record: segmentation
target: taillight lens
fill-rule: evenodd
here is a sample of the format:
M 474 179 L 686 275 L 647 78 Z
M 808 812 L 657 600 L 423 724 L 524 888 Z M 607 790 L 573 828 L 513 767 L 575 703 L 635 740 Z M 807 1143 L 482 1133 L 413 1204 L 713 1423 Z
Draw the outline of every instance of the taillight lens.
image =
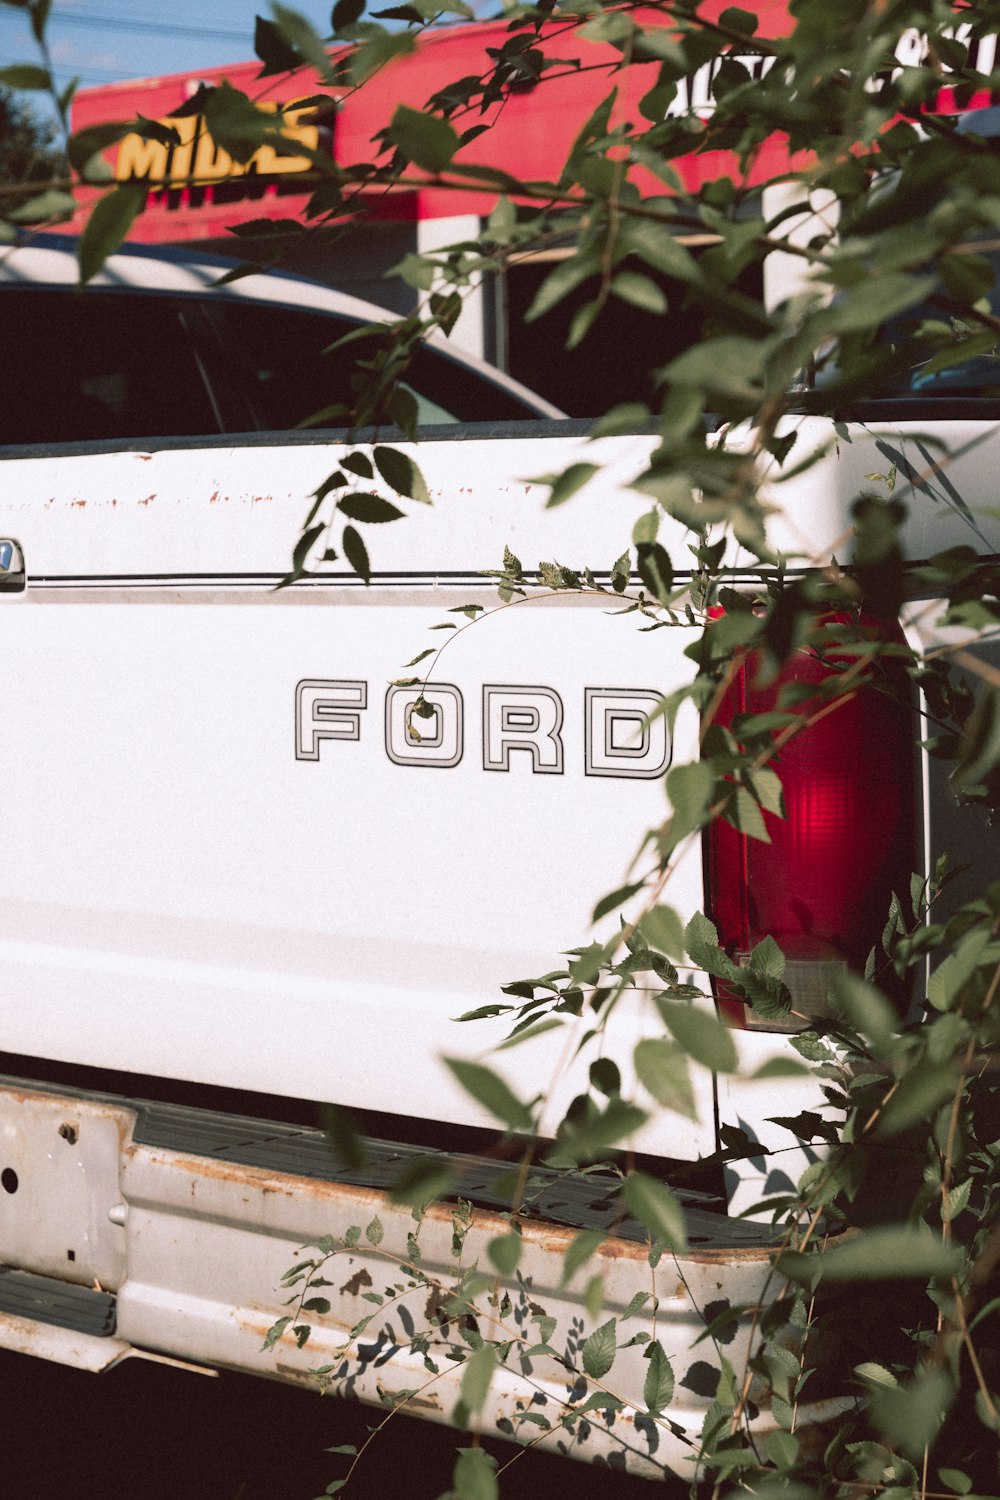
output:
M 784 980 L 792 994 L 793 1015 L 787 1022 L 759 1021 L 724 984 L 716 988 L 722 1010 L 737 1024 L 779 1030 L 801 1029 L 804 1017 L 825 1014 L 830 978 L 838 968 L 864 969 L 867 955 L 882 937 L 893 892 L 906 895 L 916 855 L 916 780 L 911 701 L 904 661 L 880 655 L 861 680 L 853 696 L 791 739 L 772 763 L 782 780 L 786 819 L 764 813 L 770 844 L 746 837 L 719 818 L 705 832 L 706 904 L 723 946 L 740 963 L 767 934 L 773 936 L 787 958 Z M 771 683 L 758 684 L 760 658 L 751 652 L 726 693 L 715 720 L 739 736 L 740 716 L 773 711 L 785 683 L 818 684 L 835 669 L 809 649 L 791 656 Z M 864 634 L 903 644 L 901 629 L 861 618 Z M 849 644 L 826 654 L 843 666 L 851 657 Z M 892 973 L 878 976 L 890 993 L 897 983 Z M 818 704 L 807 700 L 794 708 L 807 716 Z

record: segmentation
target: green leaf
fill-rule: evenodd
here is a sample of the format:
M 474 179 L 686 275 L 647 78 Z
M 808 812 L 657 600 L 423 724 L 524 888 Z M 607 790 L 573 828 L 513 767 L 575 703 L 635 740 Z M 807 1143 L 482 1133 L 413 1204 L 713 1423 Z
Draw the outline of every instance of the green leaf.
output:
M 354 85 L 360 85 L 393 60 L 412 53 L 416 46 L 415 38 L 409 30 L 382 32 L 355 46 L 350 56 L 349 65 L 350 82 Z
M 300 536 L 293 550 L 291 572 L 289 581 L 293 581 L 303 576 L 310 551 L 326 528 L 322 522 L 306 528 Z
M 564 1287 L 568 1285 L 578 1269 L 590 1259 L 606 1238 L 606 1231 L 595 1229 L 584 1229 L 575 1235 L 564 1254 L 560 1285 Z
M 786 1470 L 795 1466 L 799 1456 L 800 1446 L 797 1438 L 791 1433 L 780 1429 L 769 1434 L 765 1443 L 765 1449 L 769 1460 L 777 1469 Z
M 641 1223 L 655 1239 L 661 1240 L 677 1254 L 682 1255 L 688 1250 L 683 1212 L 675 1196 L 666 1185 L 643 1173 L 633 1172 L 627 1177 L 623 1191 L 624 1201 L 631 1215 Z
M 431 504 L 431 498 L 419 467 L 409 455 L 395 448 L 376 446 L 373 451 L 373 459 L 380 475 L 396 492 L 423 504 Z
M 365 0 L 337 0 L 332 12 L 331 21 L 331 28 L 334 33 L 339 33 L 352 26 L 361 18 L 365 10 Z
M 591 984 L 596 982 L 604 965 L 611 957 L 614 945 L 611 941 L 606 944 L 590 943 L 569 963 L 569 974 L 577 983 Z
M 135 122 L 118 121 L 88 127 L 71 135 L 67 148 L 67 155 L 72 166 L 79 172 L 83 172 L 87 166 L 100 152 L 136 131 Z M 180 139 L 175 129 L 168 129 L 164 132 L 175 142 Z
M 590 1064 L 589 1075 L 592 1086 L 609 1098 L 621 1091 L 621 1078 L 620 1071 L 611 1058 L 599 1057 Z
M 307 62 L 313 66 L 322 78 L 329 73 L 330 62 L 325 45 L 308 20 L 299 12 L 272 0 L 271 7 L 275 22 L 285 42 Z
M 968 1494 L 972 1488 L 972 1480 L 962 1471 L 947 1467 L 940 1467 L 938 1473 L 941 1484 L 960 1495 Z
M 995 1394 L 992 1397 L 991 1401 L 988 1405 L 983 1390 L 977 1389 L 975 1393 L 975 1405 L 978 1418 L 982 1424 L 987 1430 L 1000 1431 L 1000 1416 L 998 1412 L 1000 1405 Z
M 351 567 L 366 585 L 370 583 L 371 575 L 370 563 L 367 551 L 359 533 L 349 525 L 344 531 L 342 538 L 342 544 L 345 556 Z
M 685 1052 L 678 1044 L 666 1038 L 640 1040 L 634 1051 L 634 1064 L 639 1080 L 657 1102 L 695 1122 L 698 1115 Z
M 853 1239 L 814 1255 L 789 1251 L 781 1255 L 778 1262 L 779 1272 L 807 1286 L 818 1273 L 826 1282 L 877 1281 L 900 1279 L 926 1279 L 933 1276 L 950 1276 L 957 1273 L 964 1259 L 964 1252 L 958 1247 L 947 1243 L 928 1231 L 903 1225 L 890 1225 L 861 1230 Z
M 767 350 L 763 344 L 752 338 L 738 335 L 725 335 L 706 339 L 688 349 L 668 364 L 662 374 L 674 385 L 700 387 L 711 398 L 738 403 L 741 409 L 752 410 L 760 401 Z
M 641 515 L 633 525 L 632 536 L 633 544 L 638 547 L 650 545 L 656 541 L 660 522 L 660 513 L 655 509 Z M 642 571 L 640 566 L 640 575 Z M 648 417 L 648 413 L 644 414 Z
M 445 1062 L 463 1088 L 487 1111 L 511 1129 L 518 1130 L 531 1130 L 533 1122 L 531 1111 L 515 1095 L 502 1077 L 483 1065 L 462 1059 L 445 1058 Z
M 98 200 L 82 232 L 78 245 L 79 282 L 84 285 L 99 271 L 108 256 L 120 246 L 135 219 L 145 206 L 147 189 L 141 185 L 129 183 L 117 187 Z
M 944 1369 L 930 1369 L 919 1372 L 914 1379 L 904 1385 L 877 1387 L 872 1393 L 871 1410 L 873 1422 L 895 1450 L 914 1460 L 919 1460 L 927 1447 L 933 1443 L 955 1394 L 951 1376 Z
M 284 1316 L 279 1319 L 269 1328 L 261 1348 L 261 1352 L 265 1352 L 272 1348 L 280 1339 L 285 1330 L 293 1321 L 292 1316 Z
M 719 946 L 717 929 L 705 915 L 699 912 L 691 918 L 685 930 L 685 947 L 693 963 L 716 977 L 727 978 L 739 977 L 740 971 Z
M 894 315 L 920 303 L 935 290 L 935 277 L 926 275 L 916 276 L 901 272 L 889 271 L 863 278 L 844 290 L 842 294 L 817 322 L 825 332 L 842 333 L 878 326 Z
M 601 304 L 596 300 L 592 300 L 577 308 L 573 315 L 566 341 L 566 347 L 569 351 L 576 349 L 590 331 L 601 309 Z M 528 321 L 526 314 L 524 321 Z
M 551 491 L 545 508 L 554 508 L 564 503 L 580 490 L 599 470 L 599 466 L 588 462 L 579 462 L 570 465 L 561 474 L 545 476 L 537 480 L 532 480 L 527 482 L 545 484 L 551 486 Z
M 945 1222 L 950 1222 L 961 1214 L 968 1205 L 972 1187 L 972 1182 L 971 1178 L 947 1192 L 943 1201 L 941 1210 L 942 1218 Z
M 746 836 L 765 843 L 770 843 L 770 838 L 759 805 L 748 789 L 741 785 L 737 785 L 732 789 L 730 797 L 722 813 L 725 820 Z
M 637 570 L 644 585 L 651 595 L 664 605 L 669 603 L 673 587 L 673 570 L 667 551 L 656 541 L 642 541 L 636 538 L 633 531 L 633 538 L 636 542 L 637 550 Z
M 351 493 L 342 497 L 337 503 L 339 510 L 350 519 L 366 524 L 383 524 L 402 518 L 405 513 L 379 495 Z
M 640 920 L 638 930 L 649 947 L 674 959 L 681 960 L 685 957 L 684 929 L 679 915 L 674 908 L 663 905 L 657 905 L 644 914 Z
M 461 1400 L 465 1408 L 470 1412 L 477 1412 L 481 1410 L 486 1400 L 497 1365 L 497 1356 L 495 1346 L 489 1342 L 483 1342 L 472 1354 L 463 1367 L 461 1386 Z
M 722 12 L 719 18 L 719 25 L 728 29 L 749 37 L 754 35 L 757 31 L 759 22 L 757 16 L 751 12 L 738 7 L 729 7 Z
M 987 686 L 982 689 L 971 714 L 965 724 L 959 762 L 954 773 L 954 780 L 960 788 L 971 787 L 981 782 L 1000 762 L 1000 690 Z
M 623 233 L 628 248 L 648 265 L 671 278 L 690 282 L 698 280 L 699 274 L 697 263 L 689 250 L 680 243 L 668 227 L 659 225 L 650 220 L 637 220 L 630 222 L 626 220 Z
M 634 1294 L 628 1306 L 622 1316 L 622 1322 L 640 1313 L 653 1295 L 649 1292 L 639 1291 Z
M 496 1461 L 482 1447 L 459 1449 L 452 1479 L 455 1500 L 498 1500 L 499 1490 L 496 1472 Z
M 785 972 L 786 959 L 774 937 L 769 934 L 752 948 L 746 965 L 753 974 L 781 980 Z
M 517 211 L 509 197 L 501 196 L 498 200 L 488 219 L 488 232 L 490 237 L 498 243 L 503 244 L 509 244 L 517 227 Z
M 674 1389 L 674 1377 L 670 1362 L 658 1339 L 649 1344 L 645 1357 L 649 1360 L 649 1367 L 644 1381 L 643 1398 L 647 1411 L 654 1415 L 660 1415 L 669 1405 L 673 1397 Z
M 898 1023 L 894 1011 L 881 993 L 851 971 L 832 971 L 829 983 L 836 1009 L 871 1043 L 876 1052 L 884 1052 L 892 1041 Z
M 979 926 L 974 928 L 965 934 L 954 948 L 931 975 L 928 985 L 928 1000 L 939 1010 L 948 1012 L 959 997 L 965 985 L 980 966 L 989 961 L 987 956 L 990 933 L 986 927 Z
M 628 901 L 631 897 L 644 888 L 645 882 L 641 880 L 619 888 L 603 897 L 597 904 L 594 909 L 591 920 L 595 923 L 608 913 L 615 910 Z
M 255 54 L 264 64 L 258 77 L 265 77 L 286 72 L 291 72 L 302 66 L 304 60 L 299 52 L 286 41 L 278 27 L 271 21 L 259 15 L 255 17 L 254 48 Z
M 47 224 L 65 221 L 74 215 L 78 207 L 76 199 L 70 194 L 59 189 L 47 188 L 6 212 L 6 218 L 13 224 Z
M 667 298 L 661 287 L 650 278 L 640 273 L 631 271 L 621 271 L 611 281 L 611 292 L 622 300 L 648 314 L 663 315 L 668 311 Z
M 487 1253 L 492 1263 L 503 1276 L 512 1276 L 519 1263 L 523 1246 L 520 1234 L 513 1230 L 508 1234 L 495 1237 L 487 1243 Z
M 221 146 L 238 162 L 245 165 L 260 147 L 268 142 L 277 146 L 281 140 L 280 126 L 274 113 L 261 109 L 242 91 L 224 81 L 217 86 L 202 89 L 198 96 L 206 127 L 215 143 Z
M 47 70 L 36 65 L 26 64 L 13 64 L 0 69 L 0 84 L 12 89 L 28 91 L 48 91 L 51 86 L 51 76 Z
M 365 1235 L 370 1244 L 377 1247 L 382 1241 L 384 1237 L 384 1230 L 381 1222 L 377 1216 L 367 1226 L 365 1230 Z
M 736 1073 L 739 1064 L 736 1047 L 731 1032 L 714 1014 L 693 1005 L 676 1004 L 661 998 L 657 1000 L 657 1007 L 662 1018 L 687 1055 L 704 1066 L 718 1073 Z
M 599 1317 L 604 1305 L 604 1279 L 602 1275 L 598 1274 L 593 1276 L 588 1280 L 583 1299 L 584 1308 L 589 1319 L 595 1321 Z
M 667 797 L 674 810 L 671 832 L 672 841 L 675 845 L 684 837 L 700 828 L 706 820 L 708 807 L 715 791 L 715 774 L 708 764 L 700 761 L 674 767 L 668 773 L 666 779 Z
M 459 145 L 458 135 L 450 124 L 440 117 L 400 105 L 395 111 L 386 136 L 409 160 L 429 173 L 438 174 L 448 166 Z
M 550 1017 L 539 1021 L 507 1037 L 497 1048 L 497 1052 L 508 1050 L 552 1030 L 561 1028 L 565 1024 L 559 1017 Z
M 861 1379 L 873 1385 L 894 1386 L 898 1383 L 895 1376 L 885 1366 L 872 1362 L 865 1362 L 854 1367 L 854 1373 Z
M 576 254 L 569 259 L 559 262 L 540 285 L 524 317 L 525 323 L 530 323 L 547 313 L 585 281 L 600 273 L 600 263 L 595 256 Z M 596 304 L 590 304 L 596 314 Z
M 320 1110 L 320 1118 L 323 1132 L 340 1166 L 348 1170 L 358 1170 L 367 1163 L 368 1157 L 363 1138 L 360 1134 L 349 1111 L 337 1106 L 327 1105 Z
M 419 1156 L 408 1161 L 397 1174 L 391 1187 L 389 1196 L 392 1202 L 422 1207 L 445 1196 L 451 1185 L 451 1170 L 444 1156 Z
M 556 1145 L 546 1159 L 550 1165 L 563 1166 L 596 1159 L 641 1127 L 647 1119 L 646 1112 L 616 1095 L 609 1099 L 603 1111 L 592 1101 L 588 1099 L 588 1108 L 583 1118 L 566 1117 L 559 1128 Z
M 622 593 L 628 586 L 631 576 L 629 551 L 625 550 L 613 563 L 610 574 L 613 589 L 618 593 Z
M 592 1333 L 585 1343 L 582 1354 L 582 1362 L 585 1373 L 592 1379 L 601 1379 L 613 1366 L 617 1351 L 617 1320 L 613 1317 Z
M 937 269 L 942 282 L 948 293 L 958 301 L 973 305 L 983 297 L 988 297 L 994 286 L 994 268 L 985 256 L 952 251 L 940 257 Z
M 516 1008 L 512 1006 L 501 1004 L 491 1004 L 468 1011 L 453 1019 L 459 1022 L 465 1022 L 487 1018 L 491 1018 L 499 1015 L 509 1013 Z
M 874 1131 L 882 1138 L 898 1135 L 916 1123 L 929 1119 L 940 1106 L 953 1097 L 961 1082 L 948 1063 L 935 1063 L 925 1058 L 914 1065 L 900 1080 L 892 1095 L 887 1101 Z
M 776 772 L 767 767 L 762 767 L 752 773 L 748 773 L 747 778 L 752 793 L 763 809 L 783 819 L 785 815 L 783 794 L 781 782 Z

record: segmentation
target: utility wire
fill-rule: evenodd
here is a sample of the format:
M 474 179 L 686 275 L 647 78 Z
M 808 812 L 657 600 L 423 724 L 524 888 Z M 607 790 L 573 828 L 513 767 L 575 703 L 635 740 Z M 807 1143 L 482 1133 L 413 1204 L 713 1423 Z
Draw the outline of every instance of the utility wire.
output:
M 183 36 L 241 41 L 248 46 L 252 46 L 252 40 L 245 31 L 219 29 L 141 20 L 117 16 L 102 16 L 54 7 L 51 13 L 53 20 L 64 26 L 100 27 L 111 30 L 125 30 L 142 33 Z

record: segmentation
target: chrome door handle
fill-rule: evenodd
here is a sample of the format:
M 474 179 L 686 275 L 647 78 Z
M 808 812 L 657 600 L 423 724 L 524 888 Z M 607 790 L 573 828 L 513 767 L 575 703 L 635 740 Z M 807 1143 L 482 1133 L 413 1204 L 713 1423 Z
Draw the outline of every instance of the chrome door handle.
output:
M 23 593 L 26 586 L 26 575 L 23 551 L 20 545 L 16 540 L 8 538 L 0 538 L 0 593 Z

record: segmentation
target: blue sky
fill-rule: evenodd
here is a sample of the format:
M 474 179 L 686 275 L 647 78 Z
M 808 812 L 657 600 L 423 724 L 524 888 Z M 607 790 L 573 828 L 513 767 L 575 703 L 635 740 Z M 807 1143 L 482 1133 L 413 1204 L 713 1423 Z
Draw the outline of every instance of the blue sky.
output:
M 76 75 L 84 87 L 253 59 L 254 12 L 270 15 L 266 0 L 215 0 L 207 5 L 201 0 L 101 0 L 53 0 L 47 33 L 59 87 Z M 38 59 L 25 13 L 0 3 L 0 66 Z M 291 0 L 291 7 L 307 17 L 322 36 L 328 34 L 332 0 Z

